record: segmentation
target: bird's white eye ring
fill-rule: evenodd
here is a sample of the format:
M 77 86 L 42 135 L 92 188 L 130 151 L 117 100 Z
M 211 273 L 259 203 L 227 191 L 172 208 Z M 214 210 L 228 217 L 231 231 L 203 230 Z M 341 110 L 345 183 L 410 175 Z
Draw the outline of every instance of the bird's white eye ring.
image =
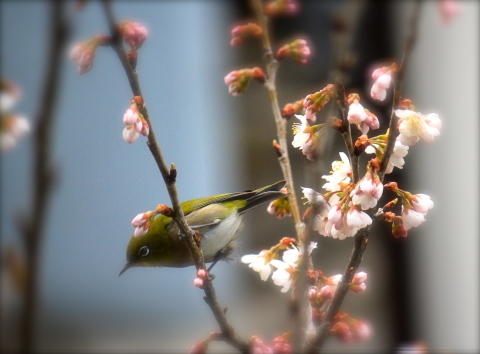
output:
M 147 246 L 142 246 L 139 250 L 139 255 L 142 256 L 147 256 L 149 254 L 149 250 Z

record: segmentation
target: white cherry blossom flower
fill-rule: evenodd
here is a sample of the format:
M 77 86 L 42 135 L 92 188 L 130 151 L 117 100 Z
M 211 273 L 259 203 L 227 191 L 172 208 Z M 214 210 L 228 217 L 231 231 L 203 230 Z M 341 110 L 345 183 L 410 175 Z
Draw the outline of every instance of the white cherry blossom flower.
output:
M 424 116 L 423 114 L 409 110 L 396 109 L 395 115 L 400 118 L 399 123 L 399 130 L 400 134 L 398 138 L 400 142 L 404 145 L 412 146 L 421 139 L 426 143 L 430 143 L 434 141 L 434 137 L 440 135 L 441 121 L 437 114 L 431 114 Z
M 414 195 L 410 200 L 411 205 L 412 203 L 413 210 L 414 210 L 421 213 L 426 213 L 429 209 L 433 208 L 434 204 L 430 197 L 430 196 L 423 194 L 416 194 L 418 195 Z
M 425 221 L 425 213 L 418 212 L 410 208 L 406 208 L 402 205 L 402 213 L 403 223 L 406 230 L 408 230 L 412 228 L 413 227 L 417 227 Z
M 259 273 L 262 280 L 266 281 L 272 272 L 273 269 L 270 263 L 270 258 L 268 255 L 268 251 L 264 250 L 258 254 L 254 254 L 244 255 L 241 259 L 242 263 L 249 264 L 249 268 L 253 269 L 254 271 Z
M 350 177 L 352 170 L 350 162 L 346 154 L 342 152 L 339 152 L 342 161 L 334 161 L 332 164 L 332 170 L 330 175 L 325 175 L 321 177 L 327 181 L 323 186 L 323 188 L 329 191 L 340 191 L 341 189 L 340 183 L 342 182 L 346 183 L 350 183 Z

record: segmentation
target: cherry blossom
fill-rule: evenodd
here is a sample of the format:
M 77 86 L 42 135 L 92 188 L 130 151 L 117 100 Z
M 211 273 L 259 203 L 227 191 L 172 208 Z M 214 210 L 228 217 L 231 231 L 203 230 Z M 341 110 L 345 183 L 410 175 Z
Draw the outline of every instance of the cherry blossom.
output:
M 437 114 L 429 114 L 425 116 L 423 114 L 409 110 L 396 109 L 395 114 L 399 118 L 400 118 L 398 127 L 400 134 L 398 138 L 400 142 L 404 145 L 412 146 L 421 139 L 426 143 L 430 143 L 434 141 L 434 137 L 439 135 L 442 124 Z
M 334 161 L 332 164 L 332 170 L 330 175 L 325 175 L 321 177 L 328 182 L 323 185 L 323 188 L 329 191 L 341 191 L 342 187 L 339 183 L 350 183 L 350 177 L 352 173 L 352 170 L 350 162 L 346 154 L 342 152 L 340 152 L 341 161 Z
M 270 263 L 272 259 L 272 255 L 266 250 L 262 250 L 258 255 L 254 254 L 244 255 L 241 259 L 242 263 L 248 264 L 250 268 L 259 273 L 262 280 L 266 281 L 274 269 Z

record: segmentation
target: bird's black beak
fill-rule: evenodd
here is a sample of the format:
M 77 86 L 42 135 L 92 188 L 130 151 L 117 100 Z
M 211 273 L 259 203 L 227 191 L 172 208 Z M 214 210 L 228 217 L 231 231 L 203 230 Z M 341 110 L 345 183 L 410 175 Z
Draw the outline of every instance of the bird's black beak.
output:
M 133 266 L 133 263 L 131 262 L 127 262 L 122 269 L 119 274 L 119 276 L 120 276 L 128 269 Z

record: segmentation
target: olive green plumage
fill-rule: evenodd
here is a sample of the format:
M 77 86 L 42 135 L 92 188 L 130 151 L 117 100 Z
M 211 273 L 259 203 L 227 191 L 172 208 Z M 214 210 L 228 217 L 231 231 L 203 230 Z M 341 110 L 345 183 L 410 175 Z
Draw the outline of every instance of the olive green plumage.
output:
M 280 191 L 285 186 L 285 181 L 280 181 L 271 185 L 252 191 L 225 194 L 209 197 L 195 199 L 181 203 L 185 218 L 189 226 L 198 231 L 201 235 L 200 245 L 206 262 L 215 262 L 228 256 L 234 247 L 238 231 L 241 227 L 242 214 L 258 205 L 284 197 L 286 194 Z M 184 267 L 193 265 L 193 260 L 188 249 L 182 240 L 178 227 L 172 218 L 160 214 L 153 221 L 148 231 L 145 235 L 137 237 L 132 236 L 127 248 L 127 262 L 120 274 L 130 267 L 149 267 L 153 266 L 176 267 Z

